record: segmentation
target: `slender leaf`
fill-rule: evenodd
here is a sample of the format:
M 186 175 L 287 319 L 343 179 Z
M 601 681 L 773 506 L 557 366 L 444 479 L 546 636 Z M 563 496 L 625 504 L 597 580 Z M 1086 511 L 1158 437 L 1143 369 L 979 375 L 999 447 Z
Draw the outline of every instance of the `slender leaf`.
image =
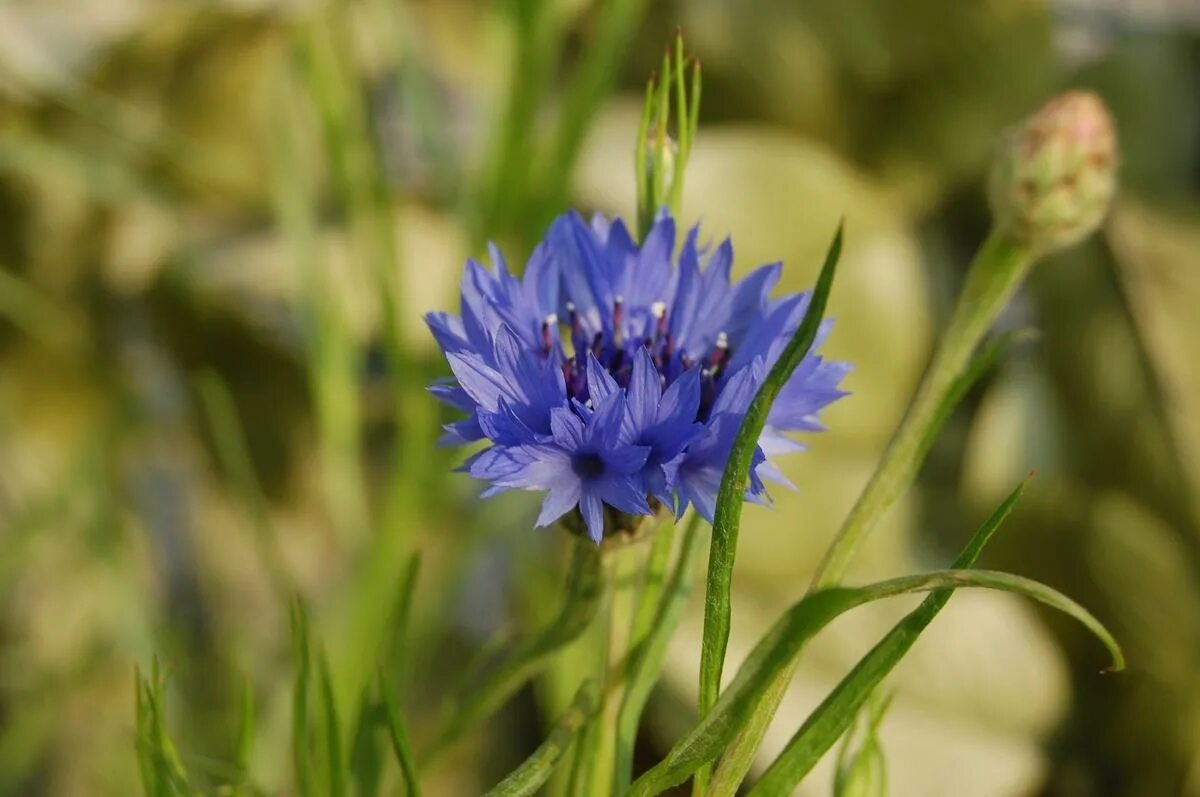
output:
M 296 793 L 301 797 L 310 797 L 313 793 L 311 757 L 309 743 L 309 711 L 308 696 L 311 666 L 308 621 L 304 608 L 298 599 L 291 604 L 290 615 L 293 651 L 296 667 L 292 704 L 292 751 Z
M 890 697 L 881 698 L 876 691 L 871 705 L 863 713 L 861 718 L 864 729 L 859 749 L 851 754 L 854 733 L 847 733 L 838 756 L 833 789 L 834 797 L 884 797 L 887 793 L 887 771 L 886 762 L 878 736 L 878 729 L 891 701 Z
M 215 451 L 223 474 L 244 506 L 254 528 L 257 551 L 273 589 L 281 601 L 296 591 L 278 543 L 269 515 L 267 502 L 253 464 L 243 426 L 238 417 L 237 408 L 227 384 L 215 371 L 205 371 L 195 382 L 213 437 Z
M 236 794 L 248 793 L 247 786 L 249 779 L 250 762 L 253 748 L 254 724 L 254 696 L 250 681 L 247 677 L 243 682 L 240 717 L 236 749 L 235 765 L 237 770 Z
M 580 540 L 573 544 L 573 556 L 567 579 L 565 599 L 559 615 L 540 632 L 501 648 L 483 665 L 476 670 L 466 685 L 465 693 L 452 702 L 441 732 L 426 756 L 432 758 L 458 739 L 461 734 L 497 709 L 523 684 L 546 665 L 550 656 L 574 640 L 589 626 L 596 615 L 603 593 L 604 581 L 598 547 Z
M 346 782 L 345 761 L 342 749 L 340 723 L 327 658 L 321 653 L 318 661 L 320 686 L 324 719 L 324 733 L 326 745 L 328 779 L 328 794 L 332 797 L 342 797 L 346 790 Z
M 680 739 L 665 759 L 633 784 L 631 795 L 651 795 L 682 782 L 721 753 L 752 714 L 755 705 L 776 675 L 785 669 L 812 636 L 838 615 L 865 603 L 901 594 L 956 587 L 980 587 L 1017 592 L 1056 608 L 1073 617 L 1094 633 L 1108 648 L 1113 658 L 1113 670 L 1124 666 L 1119 647 L 1100 623 L 1079 605 L 1048 587 L 1018 576 L 990 571 L 946 570 L 894 579 L 858 588 L 834 587 L 809 594 L 792 606 L 756 646 L 714 708 Z M 976 538 L 985 538 L 991 534 L 980 533 Z
M 907 652 L 923 630 L 949 599 L 953 589 L 940 589 L 932 594 L 890 631 L 855 667 L 824 700 L 794 735 L 779 757 L 775 760 L 750 792 L 755 797 L 789 794 L 852 723 L 855 714 L 877 686 Z M 1117 671 L 1125 667 L 1120 649 L 1100 624 L 1076 606 L 1077 613 L 1036 595 L 1023 593 L 1063 610 L 1080 620 L 1102 640 L 1112 653 L 1113 663 L 1109 670 Z M 950 571 L 980 573 L 981 585 L 1004 590 L 1008 588 L 999 584 L 981 583 L 997 575 L 982 571 Z
M 384 673 L 379 671 L 379 687 L 385 709 L 390 739 L 405 782 L 406 792 L 409 797 L 419 797 L 420 791 L 418 772 L 412 752 L 406 728 L 394 697 L 387 683 Z
M 710 549 L 700 670 L 700 715 L 705 714 L 716 704 L 730 629 L 730 589 L 742 508 L 751 464 L 772 403 L 788 379 L 812 346 L 824 313 L 842 246 L 843 228 L 839 224 L 802 322 L 749 406 L 733 444 L 718 493 Z
M 548 781 L 555 767 L 562 758 L 584 725 L 596 710 L 596 684 L 589 679 L 581 686 L 571 704 L 557 722 L 545 741 L 514 771 L 487 793 L 489 797 L 520 797 L 533 794 Z
M 711 784 L 710 797 L 729 797 L 737 792 L 753 762 L 765 733 L 792 679 L 797 661 L 781 672 L 765 692 L 751 719 L 723 755 Z M 1012 344 L 1018 340 L 1030 337 L 1030 332 L 1018 331 L 998 336 L 976 353 L 963 372 L 948 385 L 922 434 L 922 438 L 917 448 L 918 465 L 948 418 L 963 397 L 992 366 L 1003 352 Z M 1022 484 L 1001 506 L 996 512 L 1007 513 L 1023 489 Z M 969 561 L 961 557 L 954 567 L 971 567 L 978 553 L 978 549 Z

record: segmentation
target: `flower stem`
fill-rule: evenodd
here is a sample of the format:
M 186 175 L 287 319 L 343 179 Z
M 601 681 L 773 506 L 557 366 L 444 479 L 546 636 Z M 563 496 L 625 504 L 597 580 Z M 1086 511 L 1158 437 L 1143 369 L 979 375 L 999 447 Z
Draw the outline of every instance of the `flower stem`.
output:
M 618 717 L 624 693 L 625 663 L 631 640 L 632 623 L 639 585 L 638 571 L 645 546 L 629 545 L 620 547 L 608 552 L 606 565 L 610 568 L 610 599 L 605 681 L 599 713 L 596 720 L 598 724 L 591 764 L 592 776 L 586 793 L 595 797 L 607 797 L 613 793 L 617 745 Z
M 817 570 L 809 592 L 840 583 L 853 556 L 880 517 L 908 487 L 915 478 L 932 441 L 931 428 L 937 421 L 939 410 L 947 393 L 966 368 L 973 353 L 1017 288 L 1033 262 L 1030 252 L 1005 235 L 993 232 L 986 240 L 973 260 L 950 322 L 910 406 L 870 480 L 847 517 Z

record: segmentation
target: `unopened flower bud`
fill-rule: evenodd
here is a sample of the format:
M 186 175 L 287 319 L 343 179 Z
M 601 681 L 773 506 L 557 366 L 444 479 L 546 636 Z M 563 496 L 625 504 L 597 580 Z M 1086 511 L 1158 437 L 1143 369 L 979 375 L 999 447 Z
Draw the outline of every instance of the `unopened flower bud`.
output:
M 989 184 L 989 198 L 996 226 L 1039 255 L 1076 243 L 1097 228 L 1105 216 L 1116 189 L 1116 137 L 1112 120 L 1102 101 L 1093 93 L 1076 91 L 1059 96 L 1040 109 L 1009 136 L 992 169 Z

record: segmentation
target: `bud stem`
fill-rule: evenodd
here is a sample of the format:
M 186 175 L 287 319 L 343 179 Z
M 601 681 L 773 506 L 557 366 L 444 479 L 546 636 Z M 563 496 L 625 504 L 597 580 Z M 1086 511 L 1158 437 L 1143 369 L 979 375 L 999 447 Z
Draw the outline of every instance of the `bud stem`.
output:
M 965 370 L 973 353 L 1023 279 L 1033 261 L 1029 251 L 1006 234 L 993 232 L 985 241 L 972 263 L 952 317 L 931 363 L 905 416 L 866 487 L 843 524 L 814 576 L 810 592 L 840 583 L 852 557 L 878 519 L 907 488 L 916 477 L 932 440 L 929 431 L 948 392 Z

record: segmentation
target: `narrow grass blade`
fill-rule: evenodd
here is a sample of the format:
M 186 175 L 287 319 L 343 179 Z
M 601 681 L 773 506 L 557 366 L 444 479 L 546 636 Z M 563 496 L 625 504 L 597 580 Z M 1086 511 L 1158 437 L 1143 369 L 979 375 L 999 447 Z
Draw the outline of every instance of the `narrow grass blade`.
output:
M 298 598 L 291 604 L 290 614 L 293 654 L 296 670 L 292 700 L 292 750 L 296 794 L 300 797 L 310 797 L 313 793 L 311 753 L 309 743 L 309 708 L 308 697 L 311 672 L 309 632 L 307 615 Z
M 843 228 L 839 225 L 802 322 L 749 406 L 733 444 L 718 494 L 710 549 L 700 670 L 700 715 L 705 714 L 716 704 L 730 629 L 730 589 L 742 508 L 752 460 L 772 403 L 788 379 L 812 346 L 824 313 L 842 246 Z
M 565 754 L 583 726 L 596 710 L 596 684 L 589 680 L 581 686 L 571 704 L 555 725 L 546 739 L 525 762 L 487 793 L 488 797 L 521 797 L 534 794 L 548 781 L 555 767 Z
M 408 797 L 419 797 L 420 789 L 417 769 L 405 725 L 383 671 L 379 675 L 379 688 L 385 709 L 390 739 L 403 776 Z
M 243 682 L 243 686 L 241 698 L 241 707 L 235 757 L 235 765 L 237 772 L 236 794 L 248 794 L 249 772 L 252 753 L 255 721 L 254 708 L 254 695 L 250 681 L 247 677 Z
M 734 680 L 709 713 L 678 741 L 665 759 L 635 782 L 629 793 L 633 795 L 652 795 L 680 783 L 722 753 L 753 713 L 755 707 L 776 676 L 787 668 L 810 638 L 835 617 L 865 603 L 901 594 L 957 587 L 980 587 L 1017 592 L 1058 609 L 1078 620 L 1105 644 L 1113 658 L 1113 670 L 1125 666 L 1119 647 L 1099 622 L 1080 606 L 1054 590 L 1030 580 L 1004 573 L 956 569 L 903 577 L 858 588 L 834 587 L 809 594 L 791 607 L 750 653 Z M 972 541 L 964 555 L 976 556 L 1010 508 L 1018 492 L 992 516 Z
M 858 749 L 853 751 L 853 732 L 845 734 L 843 744 L 839 751 L 833 790 L 834 797 L 887 797 L 887 767 L 878 733 L 879 727 L 891 701 L 890 697 L 883 698 L 876 692 L 871 702 L 856 722 L 861 722 L 864 728 Z
M 692 516 L 685 529 L 678 557 L 648 633 L 633 650 L 629 667 L 626 690 L 618 718 L 618 728 L 616 762 L 616 793 L 624 793 L 632 778 L 633 755 L 638 726 L 648 698 L 661 673 L 666 649 L 677 628 L 691 591 L 695 576 L 696 563 L 703 538 L 701 531 L 703 524 L 702 518 L 697 514 Z
M 1122 670 L 1125 665 L 1121 650 L 1109 632 L 1087 611 L 1066 597 L 1038 583 L 1012 575 L 989 571 L 951 570 L 925 575 L 930 581 L 926 588 L 937 590 L 908 615 L 865 656 L 811 715 L 749 793 L 755 797 L 771 797 L 791 794 L 796 785 L 806 776 L 851 724 L 855 715 L 881 681 L 896 665 L 948 600 L 955 586 L 983 587 L 1022 594 L 1064 612 L 1078 620 L 1104 644 L 1112 656 L 1111 672 Z
M 154 744 L 152 717 L 150 706 L 151 700 L 148 685 L 139 668 L 135 666 L 135 715 L 136 721 L 135 748 L 143 790 L 146 797 L 157 797 L 161 793 L 158 781 L 158 774 L 153 754 Z
M 269 516 L 267 500 L 264 495 L 250 455 L 244 429 L 239 419 L 233 397 L 227 385 L 215 371 L 204 371 L 195 382 L 213 437 L 214 446 L 221 470 L 242 503 L 254 527 L 256 546 L 265 571 L 276 595 L 283 601 L 296 590 L 281 551 Z
M 570 179 L 594 117 L 603 106 L 605 97 L 611 90 L 626 52 L 636 39 L 636 33 L 648 7 L 648 0 L 612 0 L 601 5 L 593 28 L 595 32 L 583 53 L 562 94 L 563 104 L 546 157 L 538 159 L 539 168 L 536 175 L 541 200 L 536 213 L 529 214 L 527 230 L 540 230 L 548 219 L 561 210 L 571 186 Z
M 319 658 L 319 678 L 324 718 L 324 734 L 326 745 L 328 784 L 328 794 L 332 797 L 342 797 L 346 792 L 346 781 L 345 760 L 342 747 L 340 722 L 327 659 L 322 653 Z
M 143 678 L 139 670 L 135 670 L 137 693 L 135 704 L 137 715 L 137 735 L 136 739 L 139 769 L 146 794 L 150 797 L 174 797 L 192 794 L 187 775 L 177 751 L 166 730 L 163 690 L 164 680 L 156 658 L 149 678 Z
M 540 632 L 501 648 L 490 660 L 480 667 L 466 685 L 466 692 L 453 701 L 442 730 L 427 757 L 432 758 L 458 739 L 461 734 L 494 711 L 525 682 L 543 668 L 552 654 L 573 641 L 589 626 L 596 615 L 604 590 L 604 583 L 598 547 L 586 542 L 574 542 L 573 556 L 567 580 L 565 600 L 558 616 Z
M 784 670 L 765 693 L 753 716 L 722 757 L 711 785 L 709 797 L 729 797 L 737 792 L 756 755 L 762 739 L 791 681 L 796 661 L 792 666 Z M 948 418 L 966 394 L 1012 344 L 1032 336 L 1028 331 L 1017 331 L 998 336 L 977 352 L 963 372 L 948 386 L 922 435 L 916 451 L 918 467 Z M 981 530 L 992 534 L 996 528 L 990 522 L 1001 520 L 1011 509 L 1023 489 L 1023 484 L 1004 502 L 993 517 Z M 975 559 L 965 560 L 961 557 L 955 567 L 971 567 Z M 979 546 L 987 540 L 980 537 Z
M 750 719 L 724 753 L 711 784 L 711 793 L 722 796 L 736 794 L 750 768 L 764 734 L 784 693 L 790 684 L 797 661 L 793 660 L 790 665 L 780 672 L 764 692 Z M 973 566 L 984 548 L 1018 502 L 1028 482 L 1028 476 L 998 506 L 976 531 L 954 562 L 954 568 L 968 568 Z M 926 626 L 949 598 L 949 592 L 943 595 L 939 593 L 926 598 L 925 604 L 938 603 L 925 621 Z M 846 723 L 852 720 L 866 695 L 862 693 L 844 718 Z M 923 629 L 922 624 L 912 636 L 909 645 Z M 838 735 L 848 726 L 842 725 Z
M 1111 670 L 1124 668 L 1123 656 L 1113 637 L 1089 612 L 1066 596 L 1038 582 L 1011 574 L 984 570 L 943 570 L 897 578 L 858 588 L 835 587 L 811 594 L 795 605 L 752 652 L 736 678 L 711 712 L 676 744 L 666 759 L 636 782 L 630 792 L 634 795 L 650 795 L 680 783 L 700 767 L 719 755 L 738 728 L 747 719 L 760 692 L 813 635 L 840 614 L 869 602 L 910 593 L 960 587 L 983 588 L 1012 592 L 1031 598 L 1073 617 L 1094 634 L 1106 647 L 1112 657 Z

